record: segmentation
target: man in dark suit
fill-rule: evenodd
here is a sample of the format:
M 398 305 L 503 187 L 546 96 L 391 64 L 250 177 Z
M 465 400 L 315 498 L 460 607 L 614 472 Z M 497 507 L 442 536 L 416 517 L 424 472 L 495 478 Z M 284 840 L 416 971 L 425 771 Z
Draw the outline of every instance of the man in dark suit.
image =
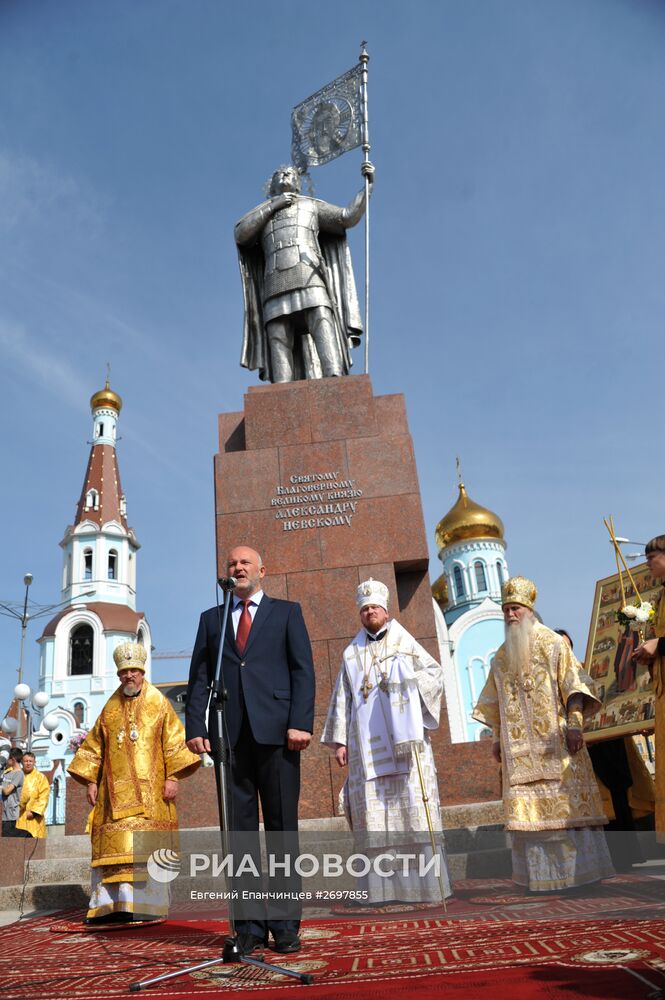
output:
M 311 646 L 299 604 L 270 598 L 261 590 L 266 571 L 259 554 L 249 547 L 241 546 L 231 549 L 227 562 L 227 575 L 237 578 L 224 639 L 222 662 L 222 687 L 227 690 L 225 742 L 230 752 L 229 770 L 231 831 L 257 832 L 259 823 L 258 800 L 260 796 L 266 835 L 295 832 L 289 843 L 297 843 L 298 803 L 300 784 L 300 752 L 310 744 L 313 727 L 315 684 Z M 220 640 L 221 613 L 216 607 L 202 613 L 191 661 L 186 707 L 187 746 L 195 753 L 209 752 L 211 747 L 206 721 L 209 687 L 214 675 Z M 267 921 L 252 913 L 234 923 L 240 949 L 246 954 L 268 943 L 268 930 L 273 934 L 275 951 L 289 953 L 299 950 L 300 903 L 292 904 L 282 918 L 269 911 Z

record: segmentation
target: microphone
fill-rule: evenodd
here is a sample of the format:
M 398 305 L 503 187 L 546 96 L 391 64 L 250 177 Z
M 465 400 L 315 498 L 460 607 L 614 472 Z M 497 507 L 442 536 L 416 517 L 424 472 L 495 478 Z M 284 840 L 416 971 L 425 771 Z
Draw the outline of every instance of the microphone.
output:
M 219 578 L 217 582 L 221 589 L 225 591 L 230 591 L 236 588 L 238 582 L 237 578 L 232 576 L 228 577 L 223 577 Z

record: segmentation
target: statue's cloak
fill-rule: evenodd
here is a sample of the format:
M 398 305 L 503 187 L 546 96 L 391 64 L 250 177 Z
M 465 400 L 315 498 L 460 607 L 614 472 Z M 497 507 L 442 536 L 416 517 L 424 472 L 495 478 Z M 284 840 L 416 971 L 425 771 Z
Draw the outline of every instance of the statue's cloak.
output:
M 320 231 L 318 235 L 319 243 L 325 264 L 323 275 L 334 313 L 336 340 L 343 371 L 348 374 L 352 365 L 351 348 L 359 346 L 363 329 L 347 236 Z M 264 255 L 260 243 L 238 248 L 239 261 L 244 299 L 244 322 L 241 366 L 253 370 L 258 369 L 261 381 L 272 381 L 270 351 L 263 316 Z M 322 376 L 314 342 L 304 323 L 294 353 L 294 380 L 306 379 L 308 371 L 319 369 L 318 378 Z

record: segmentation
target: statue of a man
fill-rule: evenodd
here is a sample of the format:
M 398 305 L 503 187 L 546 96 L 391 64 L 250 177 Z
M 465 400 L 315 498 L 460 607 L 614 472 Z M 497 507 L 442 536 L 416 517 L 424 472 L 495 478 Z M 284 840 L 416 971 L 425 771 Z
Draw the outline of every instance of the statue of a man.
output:
M 260 379 L 275 383 L 348 374 L 351 366 L 351 347 L 359 345 L 362 328 L 357 296 L 345 231 L 359 222 L 365 211 L 364 188 L 345 209 L 301 194 L 299 172 L 294 166 L 282 166 L 273 174 L 269 189 L 269 199 L 245 215 L 235 226 L 235 238 L 238 246 L 245 304 L 244 334 L 241 365 L 252 370 L 259 368 Z M 366 163 L 362 168 L 372 188 L 374 170 L 372 164 Z

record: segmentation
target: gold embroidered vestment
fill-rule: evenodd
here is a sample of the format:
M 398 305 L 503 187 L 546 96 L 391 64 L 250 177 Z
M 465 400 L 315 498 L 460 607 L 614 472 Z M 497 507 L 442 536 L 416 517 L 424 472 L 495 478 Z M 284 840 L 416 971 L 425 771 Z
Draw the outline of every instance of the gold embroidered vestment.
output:
M 520 831 L 557 830 L 601 825 L 607 822 L 587 749 L 583 747 L 577 754 L 570 755 L 566 742 L 567 723 L 566 706 L 570 695 L 582 694 L 585 715 L 592 715 L 600 707 L 590 679 L 560 636 L 537 622 L 532 631 L 530 664 L 525 672 L 515 672 L 508 663 L 504 645 L 497 651 L 487 680 L 474 711 L 474 718 L 492 728 L 494 740 L 500 740 L 502 761 L 503 796 L 507 830 Z
M 91 815 L 92 867 L 104 867 L 104 881 L 132 881 L 131 865 L 135 860 L 133 848 L 133 834 L 152 832 L 164 834 L 164 847 L 174 847 L 173 837 L 178 829 L 175 802 L 163 800 L 164 783 L 167 778 L 184 777 L 199 767 L 200 758 L 186 748 L 184 729 L 172 706 L 156 687 L 145 681 L 137 697 L 126 697 L 119 688 L 107 702 L 94 726 L 77 752 L 67 771 L 83 785 L 94 781 L 98 786 L 97 802 Z
M 25 774 L 19 806 L 19 817 L 16 822 L 16 828 L 27 831 L 33 838 L 41 839 L 46 837 L 46 812 L 50 791 L 50 785 L 46 776 L 35 768 L 29 774 Z M 28 820 L 27 813 L 33 812 L 33 818 Z

